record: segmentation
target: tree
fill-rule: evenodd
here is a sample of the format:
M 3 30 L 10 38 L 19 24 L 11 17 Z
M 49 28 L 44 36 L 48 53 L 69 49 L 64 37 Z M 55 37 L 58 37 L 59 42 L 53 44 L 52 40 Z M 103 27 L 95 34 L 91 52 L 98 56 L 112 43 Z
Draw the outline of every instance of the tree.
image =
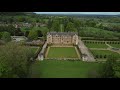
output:
M 28 37 L 29 33 L 29 31 L 25 31 L 25 36 Z
M 118 78 L 120 78 L 120 62 L 117 62 L 114 66 L 115 73 L 115 77 Z
M 35 30 L 31 30 L 29 33 L 28 38 L 31 40 L 37 39 L 38 37 L 38 32 Z
M 11 41 L 11 37 L 9 32 L 4 32 L 2 36 L 2 40 L 5 40 L 3 41 L 7 42 Z
M 52 24 L 51 31 L 55 31 L 58 32 L 60 31 L 60 24 L 58 20 L 54 20 Z
M 25 34 L 20 30 L 22 29 L 18 28 L 15 30 L 15 36 L 23 36 Z
M 116 62 L 116 58 L 114 56 L 110 55 L 105 63 L 105 65 L 104 63 L 99 72 L 100 76 L 100 77 L 105 78 L 114 78 L 115 77 L 115 73 L 114 66 Z
M 38 34 L 38 37 L 42 37 L 43 35 L 41 31 L 42 30 L 37 30 Z
M 51 29 L 53 21 L 50 19 L 49 18 L 47 25 L 48 29 Z
M 74 26 L 74 24 L 70 22 L 69 22 L 66 27 L 65 31 L 69 32 L 68 31 L 74 32 L 75 31 L 76 33 L 77 30 Z
M 23 78 L 27 77 L 29 72 L 29 68 L 31 64 L 30 58 L 31 58 L 33 54 L 32 55 L 32 51 L 28 50 L 30 49 L 23 46 L 18 45 L 20 44 L 12 43 L 7 43 L 9 44 L 4 45 L 6 46 L 0 47 L 0 52 L 1 50 L 0 55 L 0 78 Z
M 79 30 L 82 25 L 81 24 L 79 20 L 74 20 L 74 26 Z
M 0 40 L 2 38 L 3 32 L 0 32 Z
M 46 27 L 42 29 L 44 30 L 42 32 L 44 39 L 46 39 L 47 32 L 50 30 Z

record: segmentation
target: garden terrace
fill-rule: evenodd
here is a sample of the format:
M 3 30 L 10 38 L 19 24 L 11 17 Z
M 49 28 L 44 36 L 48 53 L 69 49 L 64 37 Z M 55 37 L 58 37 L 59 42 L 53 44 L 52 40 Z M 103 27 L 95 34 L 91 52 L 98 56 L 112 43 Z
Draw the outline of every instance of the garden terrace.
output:
M 108 50 L 90 50 L 93 54 L 96 59 L 105 59 L 112 55 L 116 57 L 116 58 L 120 58 L 120 54 L 119 53 Z
M 120 44 L 108 44 L 111 46 L 115 48 L 120 48 Z
M 84 41 L 85 45 L 89 48 L 108 48 L 108 47 L 105 43 L 104 41 L 99 42 L 101 41 Z

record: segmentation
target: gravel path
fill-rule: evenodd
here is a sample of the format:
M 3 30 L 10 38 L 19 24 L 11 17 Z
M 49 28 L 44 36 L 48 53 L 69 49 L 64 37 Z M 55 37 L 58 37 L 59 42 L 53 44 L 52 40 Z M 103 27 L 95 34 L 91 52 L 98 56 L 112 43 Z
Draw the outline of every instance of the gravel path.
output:
M 82 40 L 81 42 L 81 38 L 79 36 L 78 46 L 81 51 L 82 54 L 86 54 L 88 57 L 88 61 L 95 61 L 95 60 L 92 54 L 91 55 L 91 51 L 90 53 L 88 49 L 84 44 Z

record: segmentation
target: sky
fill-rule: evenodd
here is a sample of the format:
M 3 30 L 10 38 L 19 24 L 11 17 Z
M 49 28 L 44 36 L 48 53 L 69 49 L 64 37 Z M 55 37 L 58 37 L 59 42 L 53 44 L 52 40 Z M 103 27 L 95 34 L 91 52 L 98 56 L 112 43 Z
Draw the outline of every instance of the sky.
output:
M 94 14 L 107 15 L 115 15 L 120 14 L 120 12 L 36 12 L 34 13 L 41 14 Z

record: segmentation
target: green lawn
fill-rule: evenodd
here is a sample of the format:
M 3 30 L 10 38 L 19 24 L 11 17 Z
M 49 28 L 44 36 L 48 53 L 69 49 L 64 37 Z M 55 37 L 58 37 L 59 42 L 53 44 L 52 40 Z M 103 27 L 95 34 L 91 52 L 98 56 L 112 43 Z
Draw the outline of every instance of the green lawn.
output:
M 108 46 L 104 44 L 98 43 L 100 44 L 90 43 L 85 43 L 85 45 L 89 48 L 108 48 Z
M 108 44 L 111 45 L 112 47 L 119 48 L 120 48 L 120 44 Z
M 43 61 L 38 61 L 33 64 L 31 68 L 31 72 L 30 77 L 33 78 L 87 78 L 88 76 L 88 72 L 96 70 L 99 66 L 100 65 L 101 65 L 100 63 L 90 62 L 74 61 L 59 61 L 55 60 L 47 61 L 49 60 L 45 60 Z
M 25 47 L 29 49 L 29 51 L 31 51 L 34 56 L 37 51 L 39 47 L 37 47 L 27 46 Z
M 47 57 L 48 58 L 78 58 L 77 52 L 76 51 L 74 47 L 50 47 Z
M 105 56 L 113 55 L 119 58 L 120 58 L 120 54 L 118 54 L 118 53 L 107 50 L 91 50 L 91 51 L 95 57 L 97 55 L 103 55 L 101 56 L 107 55 Z
M 32 51 L 33 52 L 35 53 L 38 49 L 39 48 L 30 48 Z

